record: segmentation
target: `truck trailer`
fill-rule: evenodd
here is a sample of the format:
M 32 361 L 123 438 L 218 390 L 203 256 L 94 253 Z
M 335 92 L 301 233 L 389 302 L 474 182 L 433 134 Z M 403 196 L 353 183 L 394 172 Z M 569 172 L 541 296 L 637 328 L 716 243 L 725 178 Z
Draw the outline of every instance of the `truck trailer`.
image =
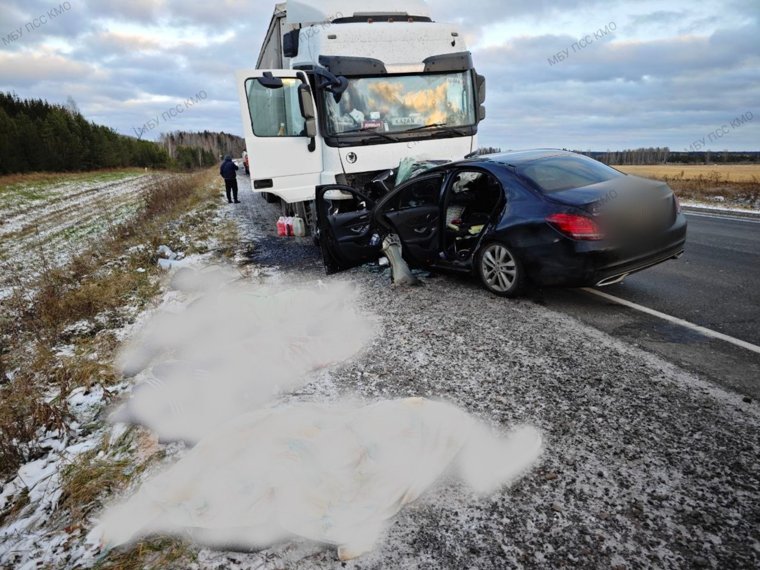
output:
M 452 24 L 434 22 L 425 2 L 417 0 L 290 0 L 276 5 L 255 69 L 237 71 L 237 81 L 253 191 L 265 194 L 269 201 L 280 200 L 285 214 L 302 216 L 313 228 L 315 187 L 337 183 L 363 189 L 380 173 L 396 168 L 403 159 L 428 160 L 457 160 L 476 150 L 478 125 L 485 117 L 485 78 L 477 73 L 461 32 Z

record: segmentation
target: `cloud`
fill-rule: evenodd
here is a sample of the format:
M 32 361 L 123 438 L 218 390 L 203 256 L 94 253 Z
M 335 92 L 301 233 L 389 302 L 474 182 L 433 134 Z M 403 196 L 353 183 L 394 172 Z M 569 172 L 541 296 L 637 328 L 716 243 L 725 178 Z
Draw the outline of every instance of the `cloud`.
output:
M 15 86 L 26 86 L 59 81 L 63 82 L 76 81 L 93 81 L 98 74 L 96 69 L 90 65 L 67 58 L 57 54 L 46 51 L 41 51 L 33 54 L 21 53 L 0 53 L 0 75 L 6 83 Z
M 522 18 L 526 17 L 533 20 L 548 18 L 559 12 L 569 12 L 581 6 L 592 8 L 598 5 L 604 6 L 610 4 L 601 0 L 566 0 L 561 3 L 551 0 L 535 0 L 528 2 L 521 0 L 482 0 L 468 7 L 459 0 L 429 0 L 435 21 L 458 22 L 467 26 L 481 27 L 505 21 L 509 19 Z
M 127 3 L 122 0 L 90 0 L 86 2 L 86 10 L 89 15 L 96 18 L 101 17 L 116 20 L 121 20 L 134 21 L 144 23 L 152 23 L 156 21 L 166 6 L 165 0 L 131 0 Z
M 483 0 L 470 6 L 454 0 L 429 0 L 435 20 L 456 22 L 473 49 L 477 68 L 488 77 L 488 118 L 481 126 L 481 143 L 524 146 L 555 141 L 553 146 L 614 145 L 636 146 L 660 136 L 659 144 L 675 145 L 699 131 L 708 132 L 715 122 L 750 110 L 759 115 L 760 33 L 755 0 L 734 0 L 721 5 L 705 2 L 673 1 L 665 8 L 654 0 L 637 2 L 576 0 L 559 4 L 546 0 L 530 2 Z M 71 9 L 42 28 L 29 33 L 0 52 L 0 90 L 15 90 L 21 97 L 41 97 L 56 102 L 65 102 L 65 94 L 73 93 L 84 114 L 126 133 L 164 109 L 161 102 L 181 101 L 203 90 L 209 95 L 204 107 L 178 119 L 176 126 L 242 133 L 234 70 L 254 67 L 274 4 L 232 0 L 203 4 L 166 0 L 128 2 L 91 0 L 71 4 Z M 4 21 L 21 25 L 52 7 L 45 1 L 6 0 L 1 9 Z M 759 138 L 754 124 L 720 142 L 734 148 L 756 148 Z M 618 28 L 605 38 L 573 52 L 572 44 L 610 21 Z M 565 49 L 569 57 L 553 66 L 547 61 Z

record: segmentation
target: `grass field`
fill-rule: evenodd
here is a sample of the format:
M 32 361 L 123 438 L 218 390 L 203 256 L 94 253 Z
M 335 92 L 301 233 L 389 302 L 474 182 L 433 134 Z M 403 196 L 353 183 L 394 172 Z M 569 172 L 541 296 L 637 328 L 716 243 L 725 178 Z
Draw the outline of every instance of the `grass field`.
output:
M 740 165 L 650 165 L 628 166 L 615 166 L 615 168 L 629 174 L 640 176 L 665 180 L 713 180 L 717 182 L 751 182 L 760 183 L 760 164 L 742 164 Z
M 223 244 L 240 242 L 235 229 L 216 214 L 222 202 L 215 168 L 196 174 L 154 173 L 147 175 L 142 170 L 72 175 L 22 176 L 0 187 L 7 200 L 0 203 L 0 568 L 22 567 L 3 557 L 3 551 L 12 559 L 20 552 L 27 552 L 38 532 L 69 539 L 79 535 L 89 516 L 127 485 L 132 477 L 163 457 L 159 449 L 144 456 L 143 432 L 135 429 L 132 437 L 111 440 L 106 410 L 120 383 L 112 365 L 120 345 L 120 335 L 165 291 L 166 272 L 158 266 L 157 246 L 164 245 L 188 255 L 208 251 L 210 260 L 221 260 L 235 253 Z M 98 560 L 95 568 L 188 568 L 195 554 L 179 541 L 160 539 L 138 542 L 133 548 L 114 551 Z M 14 475 L 21 465 L 38 465 L 41 457 L 50 473 L 32 483 L 25 473 Z M 39 482 L 44 480 L 45 492 L 29 492 Z M 62 442 L 50 448 L 47 441 Z M 56 506 L 45 511 L 51 499 Z M 62 568 L 63 563 L 43 566 Z
M 613 166 L 618 170 L 629 174 L 666 181 L 681 199 L 703 202 L 720 202 L 727 206 L 760 209 L 760 164 L 751 164 L 729 165 L 653 165 Z
M 39 191 L 47 187 L 69 182 L 73 183 L 90 182 L 105 183 L 117 181 L 144 173 L 144 168 L 126 168 L 124 169 L 110 169 L 79 173 L 40 173 L 16 174 L 0 176 L 0 194 L 22 191 L 28 189 Z

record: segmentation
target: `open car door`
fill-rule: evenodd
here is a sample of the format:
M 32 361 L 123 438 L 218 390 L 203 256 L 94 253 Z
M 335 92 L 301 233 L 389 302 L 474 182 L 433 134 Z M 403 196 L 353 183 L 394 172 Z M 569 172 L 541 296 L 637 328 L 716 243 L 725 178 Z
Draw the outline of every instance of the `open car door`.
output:
M 341 185 L 325 185 L 316 188 L 316 201 L 317 221 L 320 233 L 319 240 L 326 271 L 331 274 L 375 260 L 381 255 L 381 239 L 373 224 L 373 202 L 359 191 L 350 187 Z
M 321 145 L 316 143 L 317 129 L 316 110 L 312 93 L 305 74 L 296 70 L 243 70 L 237 72 L 237 84 L 253 190 L 277 195 L 288 203 L 313 200 L 315 187 L 320 184 L 320 176 L 323 169 Z
M 398 187 L 379 202 L 376 209 L 376 218 L 379 223 L 386 226 L 389 231 L 398 235 L 402 243 L 403 256 L 409 263 L 419 265 L 428 265 L 438 260 L 441 249 L 441 196 L 445 173 L 438 172 L 433 174 L 418 176 Z

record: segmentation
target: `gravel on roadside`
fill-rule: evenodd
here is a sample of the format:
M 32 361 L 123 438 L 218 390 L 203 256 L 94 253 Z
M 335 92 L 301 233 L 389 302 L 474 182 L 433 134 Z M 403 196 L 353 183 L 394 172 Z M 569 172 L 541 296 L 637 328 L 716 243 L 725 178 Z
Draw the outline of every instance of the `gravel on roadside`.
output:
M 279 210 L 248 190 L 247 179 L 241 178 L 242 205 L 230 206 L 229 215 L 240 223 L 247 261 L 284 286 L 305 281 L 349 280 L 361 288 L 364 309 L 380 317 L 380 334 L 360 357 L 322 374 L 297 395 L 300 399 L 354 397 L 367 401 L 418 396 L 450 401 L 493 425 L 508 428 L 517 423 L 534 424 L 544 432 L 545 450 L 539 465 L 516 484 L 488 498 L 479 498 L 457 483 L 444 480 L 421 499 L 401 511 L 374 552 L 342 566 L 349 568 L 641 568 L 760 568 L 760 416 L 757 405 L 711 385 L 660 358 L 615 339 L 572 318 L 525 300 L 505 300 L 488 294 L 475 280 L 456 276 L 423 274 L 424 288 L 391 288 L 389 269 L 369 265 L 330 277 L 324 276 L 318 251 L 307 238 L 277 238 L 274 229 Z M 204 568 L 340 568 L 332 548 L 294 541 L 252 555 L 202 551 L 198 564 Z

